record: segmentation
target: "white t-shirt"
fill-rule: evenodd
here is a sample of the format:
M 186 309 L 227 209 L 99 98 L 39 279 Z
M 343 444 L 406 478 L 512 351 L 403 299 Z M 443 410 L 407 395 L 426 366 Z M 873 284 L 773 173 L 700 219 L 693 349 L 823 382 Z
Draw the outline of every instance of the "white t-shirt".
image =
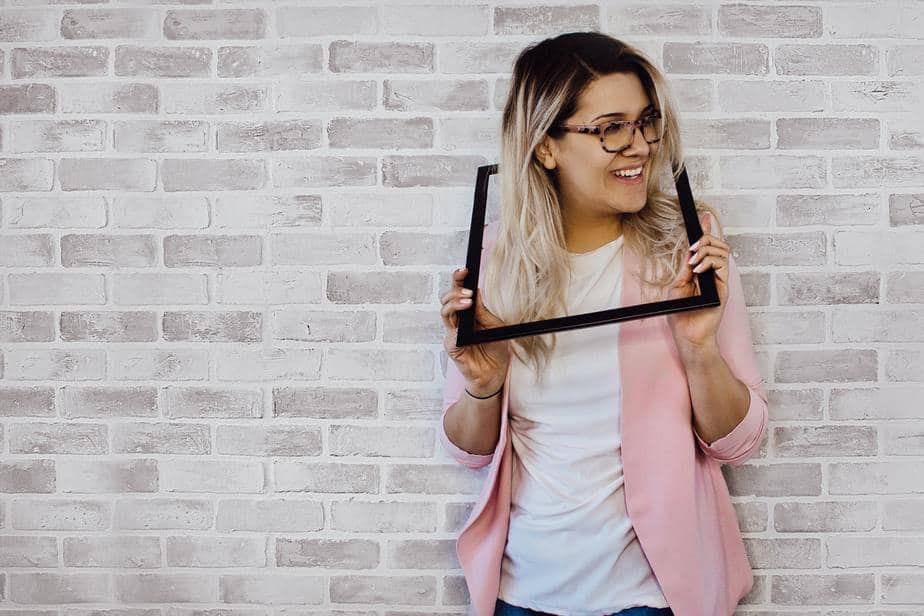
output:
M 556 333 L 557 345 L 541 388 L 537 383 L 531 368 L 512 356 L 509 414 L 513 458 L 510 524 L 502 562 L 499 597 L 509 604 L 567 616 L 602 616 L 635 606 L 669 607 L 638 541 L 626 510 L 621 452 L 620 415 L 620 388 L 617 341 L 620 322 Z M 587 253 L 569 253 L 574 272 L 567 295 L 567 314 L 580 314 L 619 307 L 623 272 L 623 236 Z

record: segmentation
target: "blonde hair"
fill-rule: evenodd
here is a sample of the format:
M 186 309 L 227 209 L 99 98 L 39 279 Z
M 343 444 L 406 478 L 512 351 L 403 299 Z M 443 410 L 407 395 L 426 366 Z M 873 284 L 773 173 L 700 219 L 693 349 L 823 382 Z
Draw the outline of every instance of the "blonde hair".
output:
M 500 183 L 500 202 L 497 238 L 493 254 L 483 273 L 487 307 L 506 323 L 532 322 L 564 315 L 565 293 L 570 270 L 562 220 L 562 213 L 554 177 L 533 154 L 544 137 L 563 134 L 555 126 L 575 113 L 581 93 L 596 78 L 615 73 L 635 73 L 650 99 L 662 113 L 664 135 L 652 152 L 646 204 L 638 213 L 622 213 L 623 245 L 639 255 L 643 303 L 654 302 L 679 273 L 689 245 L 677 197 L 662 192 L 661 183 L 666 163 L 671 164 L 668 176 L 676 180 L 683 163 L 675 104 L 664 76 L 640 50 L 600 32 L 573 32 L 544 40 L 526 47 L 517 57 L 502 118 L 500 159 L 497 173 Z M 540 382 L 556 343 L 556 332 L 513 338 L 511 350 L 521 362 L 532 364 Z M 696 200 L 697 214 L 710 213 L 719 221 L 715 208 Z M 721 237 L 721 224 L 711 233 Z

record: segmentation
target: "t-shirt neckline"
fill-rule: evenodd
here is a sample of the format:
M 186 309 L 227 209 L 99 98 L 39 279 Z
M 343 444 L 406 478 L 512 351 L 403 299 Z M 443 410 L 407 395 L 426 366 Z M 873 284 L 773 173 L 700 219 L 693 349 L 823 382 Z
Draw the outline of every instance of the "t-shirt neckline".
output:
M 569 251 L 568 252 L 569 257 L 573 259 L 578 259 L 597 254 L 604 251 L 609 248 L 617 248 L 622 245 L 622 241 L 624 237 L 622 233 L 619 237 L 596 248 L 586 252 L 577 253 Z

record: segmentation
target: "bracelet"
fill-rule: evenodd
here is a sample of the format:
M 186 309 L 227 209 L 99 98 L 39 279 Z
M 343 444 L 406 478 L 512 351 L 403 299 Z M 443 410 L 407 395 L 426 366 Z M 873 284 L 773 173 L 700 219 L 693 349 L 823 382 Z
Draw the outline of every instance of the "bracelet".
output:
M 482 397 L 476 396 L 470 393 L 467 389 L 466 387 L 465 391 L 472 397 L 481 400 L 490 398 L 498 394 L 503 389 L 504 385 L 502 385 L 500 389 L 499 389 L 494 393 L 488 396 Z

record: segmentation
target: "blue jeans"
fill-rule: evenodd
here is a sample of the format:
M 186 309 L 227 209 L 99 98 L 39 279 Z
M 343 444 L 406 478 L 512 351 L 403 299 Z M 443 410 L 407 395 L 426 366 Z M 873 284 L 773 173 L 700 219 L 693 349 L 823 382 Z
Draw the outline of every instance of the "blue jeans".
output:
M 501 599 L 497 597 L 494 616 L 542 616 L 549 613 L 538 611 L 523 607 L 513 605 L 505 602 Z M 669 608 L 659 608 L 644 606 L 626 608 L 609 616 L 673 616 L 673 611 Z

